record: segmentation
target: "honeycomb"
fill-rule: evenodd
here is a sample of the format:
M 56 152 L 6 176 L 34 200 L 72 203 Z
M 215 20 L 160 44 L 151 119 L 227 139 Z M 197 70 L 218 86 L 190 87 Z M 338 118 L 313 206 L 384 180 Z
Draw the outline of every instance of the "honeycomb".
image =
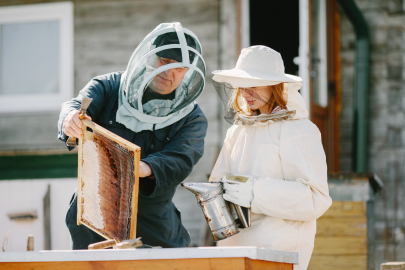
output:
M 91 128 L 86 128 L 82 137 L 81 148 L 82 146 L 81 162 L 81 166 L 79 178 L 81 205 L 79 215 L 81 223 L 108 239 L 114 239 L 119 242 L 130 238 L 131 228 L 131 212 L 134 184 L 138 184 L 135 178 L 135 164 L 136 156 L 140 152 L 134 151 L 136 144 L 132 149 Z M 137 206 L 137 201 L 133 204 Z

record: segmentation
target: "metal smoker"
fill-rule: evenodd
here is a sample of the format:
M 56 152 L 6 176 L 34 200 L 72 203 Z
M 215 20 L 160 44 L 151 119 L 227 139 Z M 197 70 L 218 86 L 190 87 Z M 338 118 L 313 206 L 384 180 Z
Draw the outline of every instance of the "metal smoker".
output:
M 250 209 L 246 208 L 240 206 L 224 200 L 222 195 L 224 194 L 222 183 L 217 182 L 215 183 L 181 183 L 182 186 L 195 194 L 197 199 L 198 204 L 201 208 L 212 233 L 214 240 L 217 241 L 222 240 L 239 233 L 238 225 L 241 228 L 245 228 L 250 227 Z

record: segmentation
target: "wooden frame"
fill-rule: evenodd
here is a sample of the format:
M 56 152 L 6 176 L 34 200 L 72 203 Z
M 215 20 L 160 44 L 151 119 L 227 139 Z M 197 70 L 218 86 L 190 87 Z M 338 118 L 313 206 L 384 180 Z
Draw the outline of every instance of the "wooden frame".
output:
M 338 5 L 337 1 L 327 1 L 328 35 L 328 71 L 329 91 L 328 110 L 329 120 L 328 157 L 328 170 L 333 172 L 340 171 L 340 117 L 342 104 L 341 91 L 341 70 L 340 47 L 340 17 Z
M 30 2 L 24 2 L 24 5 L 4 6 L 0 7 L 0 25 L 26 23 L 31 23 L 55 21 L 59 21 L 59 75 L 58 92 L 54 93 L 29 93 L 18 95 L 0 95 L 0 114 L 26 113 L 37 112 L 60 112 L 60 104 L 72 98 L 74 94 L 74 65 L 73 61 L 74 57 L 74 26 L 73 22 L 74 14 L 74 9 L 73 2 L 25 4 Z M 0 46 L 1 44 L 1 36 L 0 38 Z
M 336 1 L 325 1 L 326 3 L 325 9 L 318 12 L 326 12 L 326 26 L 327 32 L 325 38 L 327 46 L 327 72 L 326 76 L 327 80 L 327 93 L 328 105 L 323 107 L 313 101 L 313 78 L 310 79 L 310 120 L 320 129 L 322 136 L 322 141 L 325 151 L 328 167 L 328 171 L 335 172 L 340 170 L 340 124 L 341 98 L 341 85 L 340 56 L 340 20 L 338 7 Z M 309 18 L 309 45 L 312 49 L 312 18 L 311 13 L 313 0 L 308 0 L 309 8 L 308 12 Z M 313 57 L 311 50 L 309 51 L 309 60 Z M 312 70 L 312 59 L 310 62 L 310 70 Z
M 82 224 L 89 228 L 103 237 L 107 239 L 112 239 L 109 235 L 87 223 L 82 217 L 83 211 L 82 203 L 83 201 L 82 192 L 83 182 L 82 178 L 83 158 L 83 144 L 92 137 L 94 131 L 111 140 L 133 153 L 134 167 L 134 182 L 132 187 L 131 210 L 130 233 L 130 239 L 135 239 L 136 237 L 137 214 L 138 210 L 139 177 L 139 168 L 141 151 L 140 147 L 128 141 L 104 128 L 86 119 L 82 119 L 82 136 L 79 141 L 78 162 L 78 189 L 77 193 L 78 199 L 77 208 L 77 224 L 80 225 Z M 88 131 L 88 128 L 93 131 Z M 120 240 L 114 239 L 118 242 Z

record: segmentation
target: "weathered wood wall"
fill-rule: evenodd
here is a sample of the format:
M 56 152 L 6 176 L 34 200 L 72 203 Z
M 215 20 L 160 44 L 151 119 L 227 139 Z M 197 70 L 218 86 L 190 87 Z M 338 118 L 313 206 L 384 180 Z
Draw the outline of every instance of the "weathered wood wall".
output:
M 148 33 L 154 29 L 159 23 L 177 21 L 181 22 L 183 26 L 194 32 L 199 38 L 202 44 L 204 59 L 207 67 L 206 88 L 197 101 L 207 116 L 209 125 L 206 139 L 204 156 L 196 166 L 187 181 L 206 181 L 218 154 L 218 150 L 222 144 L 224 127 L 218 119 L 223 109 L 219 104 L 218 98 L 211 81 L 211 72 L 219 67 L 224 62 L 227 69 L 235 65 L 235 41 L 236 35 L 231 31 L 236 31 L 235 24 L 234 0 L 142 0 L 106 1 L 82 0 L 74 1 L 74 92 L 75 96 L 94 76 L 116 71 L 125 70 L 130 57 L 136 47 Z M 49 113 L 21 114 L 17 115 L 0 115 L 0 152 L 41 150 L 67 152 L 63 143 L 57 140 L 57 123 L 59 112 Z M 182 217 L 192 236 L 192 245 L 198 245 L 205 234 L 206 225 L 201 212 L 196 203 L 194 195 L 185 190 L 179 189 L 174 201 L 182 212 Z M 228 5 L 232 9 L 226 8 L 221 30 L 227 34 L 226 39 L 222 39 L 222 60 L 218 59 L 219 52 L 220 6 Z M 59 1 L 27 0 L 2 0 L 0 6 L 32 4 L 54 2 Z
M 376 248 L 375 269 L 379 269 L 380 264 L 387 261 L 405 261 L 405 183 L 404 179 L 405 171 L 404 139 L 405 131 L 405 86 L 404 66 L 405 62 L 404 54 L 405 46 L 405 7 L 403 1 L 391 0 L 384 1 L 376 0 L 355 0 L 369 27 L 370 35 L 370 81 L 368 97 L 369 106 L 368 161 L 368 171 L 376 173 L 383 181 L 386 188 L 376 196 L 375 209 Z M 353 118 L 355 50 L 355 34 L 352 26 L 343 12 L 341 12 L 341 59 L 342 89 L 341 138 L 340 142 L 341 150 L 341 171 L 352 171 L 352 158 Z

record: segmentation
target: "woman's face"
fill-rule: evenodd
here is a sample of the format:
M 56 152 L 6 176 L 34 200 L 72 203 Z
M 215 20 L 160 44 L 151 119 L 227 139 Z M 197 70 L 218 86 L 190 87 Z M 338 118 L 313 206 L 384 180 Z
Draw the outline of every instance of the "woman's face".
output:
M 263 86 L 259 87 L 239 88 L 242 96 L 246 101 L 249 106 L 252 110 L 258 110 L 261 112 L 259 113 L 269 114 L 271 108 L 269 108 L 268 102 L 271 96 L 272 92 L 272 88 L 267 86 Z

